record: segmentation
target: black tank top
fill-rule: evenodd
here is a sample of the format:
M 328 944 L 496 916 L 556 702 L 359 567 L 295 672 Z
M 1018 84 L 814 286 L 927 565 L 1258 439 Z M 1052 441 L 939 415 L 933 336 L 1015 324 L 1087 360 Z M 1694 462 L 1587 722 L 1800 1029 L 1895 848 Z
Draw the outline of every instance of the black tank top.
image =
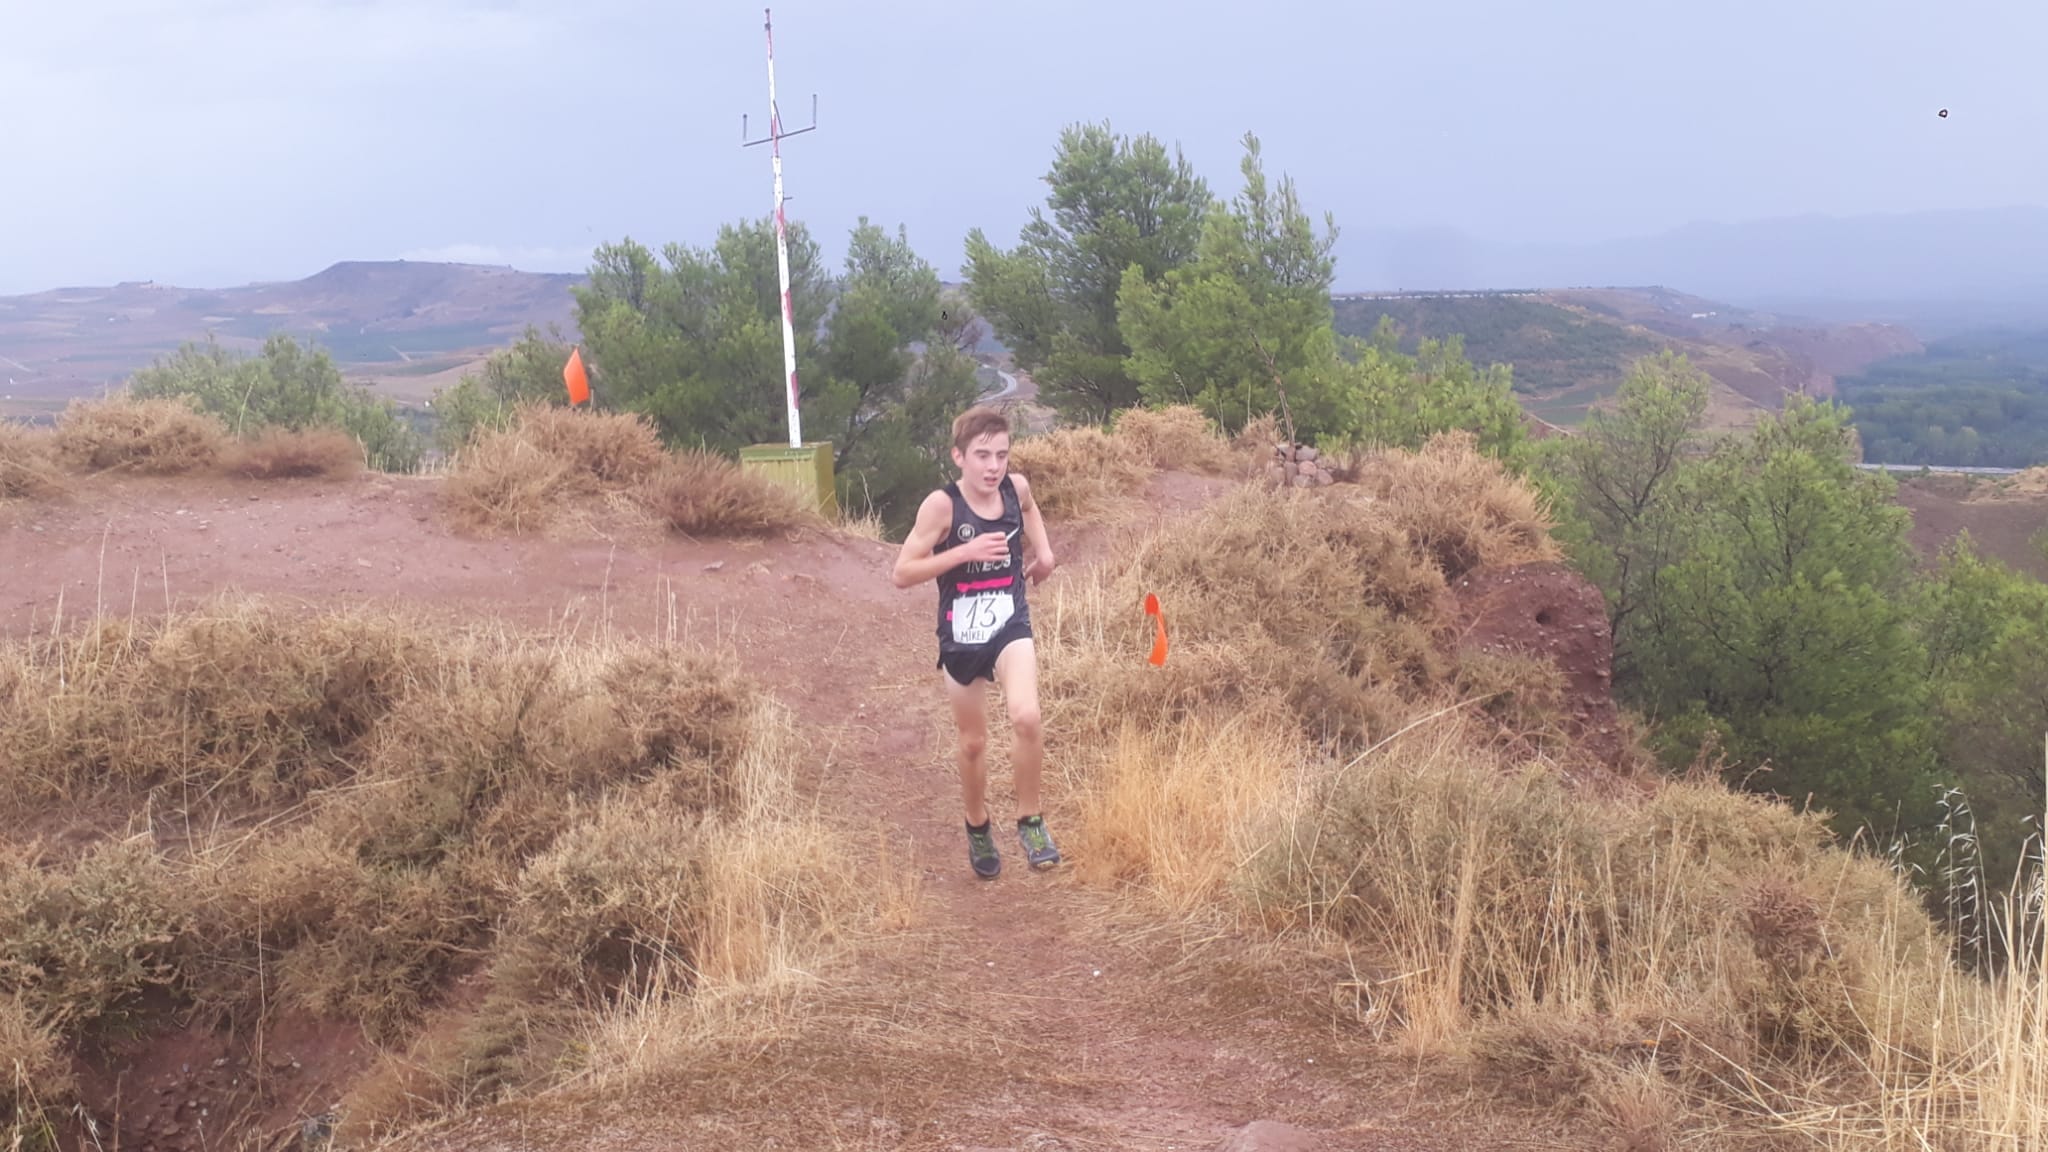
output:
M 1011 534 L 1008 557 L 989 564 L 961 564 L 943 573 L 938 581 L 939 598 L 937 631 L 942 652 L 962 651 L 982 646 L 1011 624 L 1028 623 L 1029 618 L 1023 579 L 1023 542 L 1021 508 L 1012 479 L 1005 475 L 998 488 L 1003 501 L 1000 519 L 988 520 L 972 511 L 956 483 L 949 483 L 945 490 L 952 503 L 952 517 L 946 537 L 934 547 L 934 555 L 964 544 L 983 533 Z

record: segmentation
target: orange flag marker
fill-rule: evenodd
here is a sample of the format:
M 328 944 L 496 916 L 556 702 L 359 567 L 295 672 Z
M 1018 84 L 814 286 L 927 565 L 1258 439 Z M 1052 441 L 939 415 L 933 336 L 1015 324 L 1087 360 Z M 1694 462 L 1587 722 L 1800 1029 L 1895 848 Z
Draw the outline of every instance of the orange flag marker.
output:
M 1154 645 L 1149 658 L 1149 663 L 1155 666 L 1162 666 L 1166 659 L 1168 648 L 1168 637 L 1163 613 L 1156 594 L 1148 593 L 1145 598 L 1144 607 L 1146 613 L 1156 619 L 1156 636 Z
M 588 381 L 584 366 L 580 356 L 580 348 L 574 348 L 564 368 L 564 379 L 572 407 L 588 402 L 590 397 Z

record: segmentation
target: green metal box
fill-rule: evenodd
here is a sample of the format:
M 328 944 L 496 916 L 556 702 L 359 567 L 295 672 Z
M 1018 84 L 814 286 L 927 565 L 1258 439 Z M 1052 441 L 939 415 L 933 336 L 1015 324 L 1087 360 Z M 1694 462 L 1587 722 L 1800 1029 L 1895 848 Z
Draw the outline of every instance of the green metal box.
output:
M 795 449 L 785 444 L 757 445 L 741 448 L 740 462 L 743 469 L 794 489 L 829 519 L 837 520 L 839 514 L 834 471 L 834 458 L 831 442 L 814 442 Z

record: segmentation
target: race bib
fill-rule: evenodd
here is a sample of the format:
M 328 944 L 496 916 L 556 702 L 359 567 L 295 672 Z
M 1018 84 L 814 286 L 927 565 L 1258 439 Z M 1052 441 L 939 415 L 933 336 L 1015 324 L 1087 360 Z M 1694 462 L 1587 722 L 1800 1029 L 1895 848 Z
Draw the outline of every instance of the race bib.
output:
M 953 601 L 951 612 L 952 637 L 957 644 L 978 645 L 986 643 L 1011 619 L 1014 609 L 1013 598 L 1006 592 L 959 596 Z

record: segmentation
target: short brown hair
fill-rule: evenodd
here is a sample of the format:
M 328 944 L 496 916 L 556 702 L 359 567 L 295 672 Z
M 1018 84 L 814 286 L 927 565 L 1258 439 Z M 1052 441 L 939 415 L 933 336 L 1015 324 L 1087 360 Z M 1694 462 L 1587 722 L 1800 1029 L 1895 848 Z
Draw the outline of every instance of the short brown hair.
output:
M 981 436 L 996 433 L 1010 434 L 1010 426 L 1007 416 L 1002 412 L 987 406 L 975 406 L 960 414 L 954 422 L 952 431 L 954 448 L 964 453 L 974 441 Z

